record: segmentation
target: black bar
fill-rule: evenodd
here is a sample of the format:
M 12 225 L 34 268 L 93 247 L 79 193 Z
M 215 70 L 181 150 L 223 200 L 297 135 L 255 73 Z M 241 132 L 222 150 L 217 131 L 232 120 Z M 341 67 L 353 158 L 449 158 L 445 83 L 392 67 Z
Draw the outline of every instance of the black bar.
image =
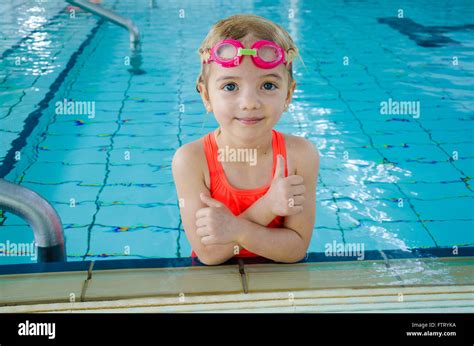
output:
M 369 345 L 404 345 L 408 344 L 427 345 L 473 345 L 473 314 L 0 314 L 0 345 L 27 344 L 31 345 L 44 344 L 58 345 L 63 344 L 79 344 L 83 345 L 96 344 L 127 344 L 131 345 L 150 344 L 245 344 L 278 344 L 295 345 L 299 344 L 318 345 L 324 344 Z M 31 323 L 55 323 L 54 338 L 48 339 L 53 334 L 30 336 L 18 336 L 20 323 L 31 328 Z M 457 336 L 408 336 L 407 332 L 431 333 L 436 332 L 455 332 Z

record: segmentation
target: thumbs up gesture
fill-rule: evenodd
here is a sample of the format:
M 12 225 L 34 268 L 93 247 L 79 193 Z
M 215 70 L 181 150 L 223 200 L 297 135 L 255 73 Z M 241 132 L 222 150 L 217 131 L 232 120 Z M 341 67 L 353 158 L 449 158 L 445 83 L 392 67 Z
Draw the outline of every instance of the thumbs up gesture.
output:
M 214 199 L 207 194 L 201 192 L 200 197 L 201 200 L 207 207 L 199 209 L 196 213 L 196 233 L 201 239 L 201 243 L 205 245 L 222 245 L 234 242 L 236 240 L 237 234 L 236 229 L 239 229 L 236 225 L 238 222 L 237 218 L 232 213 L 223 203 Z
M 272 213 L 281 216 L 288 216 L 297 214 L 303 211 L 304 195 L 306 189 L 303 183 L 303 177 L 298 175 L 293 175 L 286 178 L 284 173 L 285 161 L 282 155 L 278 155 L 276 167 L 273 179 L 270 187 L 264 197 L 268 204 Z

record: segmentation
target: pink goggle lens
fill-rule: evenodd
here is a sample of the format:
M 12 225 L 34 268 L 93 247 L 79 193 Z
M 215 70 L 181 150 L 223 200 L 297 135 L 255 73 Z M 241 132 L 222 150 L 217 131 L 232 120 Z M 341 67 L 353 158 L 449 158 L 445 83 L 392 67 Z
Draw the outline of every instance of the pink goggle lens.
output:
M 238 53 L 238 48 L 231 44 L 227 43 L 221 45 L 216 49 L 215 53 L 217 57 L 221 60 L 226 61 L 230 61 L 236 57 Z
M 257 50 L 257 54 L 260 59 L 265 62 L 271 63 L 272 62 L 279 61 L 281 58 L 281 54 L 279 50 L 276 47 L 268 45 L 263 45 L 265 46 L 262 46 Z

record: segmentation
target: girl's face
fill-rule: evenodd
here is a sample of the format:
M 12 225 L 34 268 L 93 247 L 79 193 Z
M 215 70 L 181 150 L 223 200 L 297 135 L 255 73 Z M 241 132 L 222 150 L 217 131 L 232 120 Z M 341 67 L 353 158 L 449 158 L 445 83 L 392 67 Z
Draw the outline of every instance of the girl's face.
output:
M 225 68 L 214 62 L 210 64 L 209 76 L 207 87 L 201 86 L 201 95 L 205 104 L 209 104 L 208 109 L 213 111 L 217 121 L 223 130 L 241 139 L 254 139 L 270 131 L 278 121 L 291 99 L 296 84 L 294 80 L 288 89 L 288 74 L 286 65 L 282 64 L 272 69 L 262 69 L 254 65 L 249 56 L 244 56 L 241 64 L 231 68 Z M 241 41 L 246 48 L 251 46 L 255 42 L 260 40 L 248 34 Z

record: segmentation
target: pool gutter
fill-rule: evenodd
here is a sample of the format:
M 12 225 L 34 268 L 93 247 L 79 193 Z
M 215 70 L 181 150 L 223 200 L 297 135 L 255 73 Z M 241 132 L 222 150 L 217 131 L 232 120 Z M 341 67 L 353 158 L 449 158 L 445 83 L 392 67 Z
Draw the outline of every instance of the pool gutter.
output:
M 202 266 L 163 268 L 117 269 L 108 270 L 91 268 L 72 272 L 35 273 L 2 275 L 0 286 L 0 312 L 278 312 L 407 312 L 430 312 L 441 311 L 474 312 L 474 258 L 470 257 L 390 260 L 390 266 L 384 261 L 360 261 L 284 264 L 234 264 L 211 267 Z

